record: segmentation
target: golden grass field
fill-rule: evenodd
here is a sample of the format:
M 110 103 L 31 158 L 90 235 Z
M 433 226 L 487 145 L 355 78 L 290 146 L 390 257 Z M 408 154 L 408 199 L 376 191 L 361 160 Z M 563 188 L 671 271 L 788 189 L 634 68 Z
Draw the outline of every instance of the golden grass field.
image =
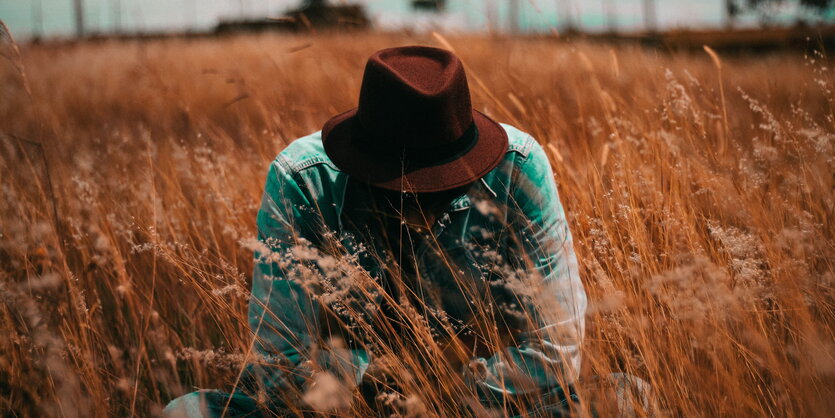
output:
M 652 384 L 660 416 L 827 416 L 835 405 L 835 224 L 835 103 L 833 62 L 823 54 L 788 52 L 751 56 L 710 56 L 707 52 L 669 53 L 633 47 L 558 42 L 546 39 L 359 34 L 311 36 L 272 35 L 19 46 L 19 52 L 6 41 L 0 72 L 0 372 L 0 408 L 6 416 L 145 416 L 158 414 L 169 399 L 201 387 L 231 390 L 252 342 L 245 319 L 253 253 L 245 243 L 255 236 L 255 219 L 269 162 L 294 138 L 316 131 L 332 115 L 355 105 L 366 58 L 379 48 L 414 43 L 452 47 L 465 63 L 476 108 L 534 135 L 549 154 L 568 216 L 589 300 L 581 376 L 588 378 L 624 371 Z M 444 415 L 428 391 L 402 395 L 424 405 L 405 411 Z

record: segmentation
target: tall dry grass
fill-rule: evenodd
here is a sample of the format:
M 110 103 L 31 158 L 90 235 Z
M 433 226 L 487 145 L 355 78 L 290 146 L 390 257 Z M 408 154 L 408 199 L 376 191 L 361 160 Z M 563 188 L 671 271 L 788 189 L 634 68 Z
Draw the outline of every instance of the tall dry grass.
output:
M 219 39 L 105 42 L 21 47 L 20 56 L 5 43 L 0 99 L 0 220 L 0 408 L 11 415 L 87 416 L 156 414 L 173 397 L 198 388 L 232 389 L 251 343 L 245 316 L 253 256 L 245 243 L 255 236 L 254 222 L 269 161 L 294 138 L 315 131 L 330 116 L 355 104 L 366 57 L 379 48 L 410 43 L 439 44 L 439 38 L 367 34 L 348 37 L 245 36 Z M 636 48 L 526 40 L 450 37 L 449 43 L 466 63 L 476 107 L 533 134 L 549 153 L 569 219 L 589 299 L 582 377 L 624 372 L 646 379 L 653 387 L 661 413 L 677 416 L 825 416 L 835 404 L 835 298 L 833 199 L 835 160 L 832 62 L 822 54 L 785 53 L 712 59 L 707 53 L 664 53 Z M 403 409 L 438 411 L 421 393 L 406 393 Z

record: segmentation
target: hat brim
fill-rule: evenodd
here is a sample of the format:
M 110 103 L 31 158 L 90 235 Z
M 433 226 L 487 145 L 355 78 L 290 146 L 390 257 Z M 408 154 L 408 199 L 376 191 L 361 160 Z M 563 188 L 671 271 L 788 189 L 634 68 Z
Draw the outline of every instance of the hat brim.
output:
M 322 139 L 325 152 L 331 160 L 339 169 L 363 182 L 385 189 L 406 191 L 414 193 L 437 192 L 453 189 L 470 183 L 479 179 L 495 168 L 500 163 L 507 151 L 508 145 L 507 134 L 500 124 L 480 112 L 473 110 L 473 120 L 478 131 L 477 143 L 468 151 L 458 158 L 433 165 L 424 165 L 413 167 L 406 165 L 398 158 L 382 158 L 364 151 L 355 145 L 355 128 L 357 109 L 355 108 L 332 117 L 324 126 L 322 132 Z

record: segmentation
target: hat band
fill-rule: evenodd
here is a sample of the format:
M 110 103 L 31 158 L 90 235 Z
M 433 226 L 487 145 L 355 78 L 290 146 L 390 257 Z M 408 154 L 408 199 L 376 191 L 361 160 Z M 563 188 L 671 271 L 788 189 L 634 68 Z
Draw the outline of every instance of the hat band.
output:
M 460 158 L 469 152 L 476 144 L 479 138 L 477 125 L 473 122 L 461 136 L 455 140 L 439 146 L 426 149 L 411 149 L 405 146 L 392 145 L 389 141 L 371 139 L 367 134 L 363 134 L 357 120 L 355 127 L 359 134 L 353 136 L 355 145 L 364 152 L 380 158 L 390 159 L 394 158 L 401 159 L 409 166 L 429 166 L 445 164 Z

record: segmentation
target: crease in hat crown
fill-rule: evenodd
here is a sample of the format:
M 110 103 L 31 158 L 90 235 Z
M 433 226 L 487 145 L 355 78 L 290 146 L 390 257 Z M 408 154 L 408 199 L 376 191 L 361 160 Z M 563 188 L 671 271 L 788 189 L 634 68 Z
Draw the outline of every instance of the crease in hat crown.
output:
M 431 96 L 449 88 L 453 78 L 447 77 L 438 77 L 431 81 L 439 85 L 433 86 L 424 86 L 420 84 L 424 82 L 431 80 L 414 77 L 416 73 L 426 68 L 416 68 L 412 65 L 401 66 L 396 54 L 402 53 L 406 51 L 420 53 L 417 57 L 424 60 L 429 64 L 433 64 L 432 59 L 436 59 L 445 73 L 452 73 L 461 67 L 460 62 L 455 56 L 444 50 L 436 48 L 419 46 L 412 47 L 392 48 L 382 50 L 377 53 L 380 59 L 371 62 L 382 65 L 392 72 L 393 75 L 400 78 L 404 84 L 411 84 L 416 91 L 427 96 Z M 395 59 L 390 58 L 394 55 Z M 440 80 L 441 84 L 437 83 Z
M 472 124 L 471 101 L 467 82 L 462 63 L 450 51 L 424 46 L 405 47 L 384 49 L 372 55 L 367 63 L 361 88 L 357 115 L 360 127 L 366 140 L 377 142 L 387 142 L 388 148 L 401 148 L 416 150 L 426 150 L 458 140 Z

